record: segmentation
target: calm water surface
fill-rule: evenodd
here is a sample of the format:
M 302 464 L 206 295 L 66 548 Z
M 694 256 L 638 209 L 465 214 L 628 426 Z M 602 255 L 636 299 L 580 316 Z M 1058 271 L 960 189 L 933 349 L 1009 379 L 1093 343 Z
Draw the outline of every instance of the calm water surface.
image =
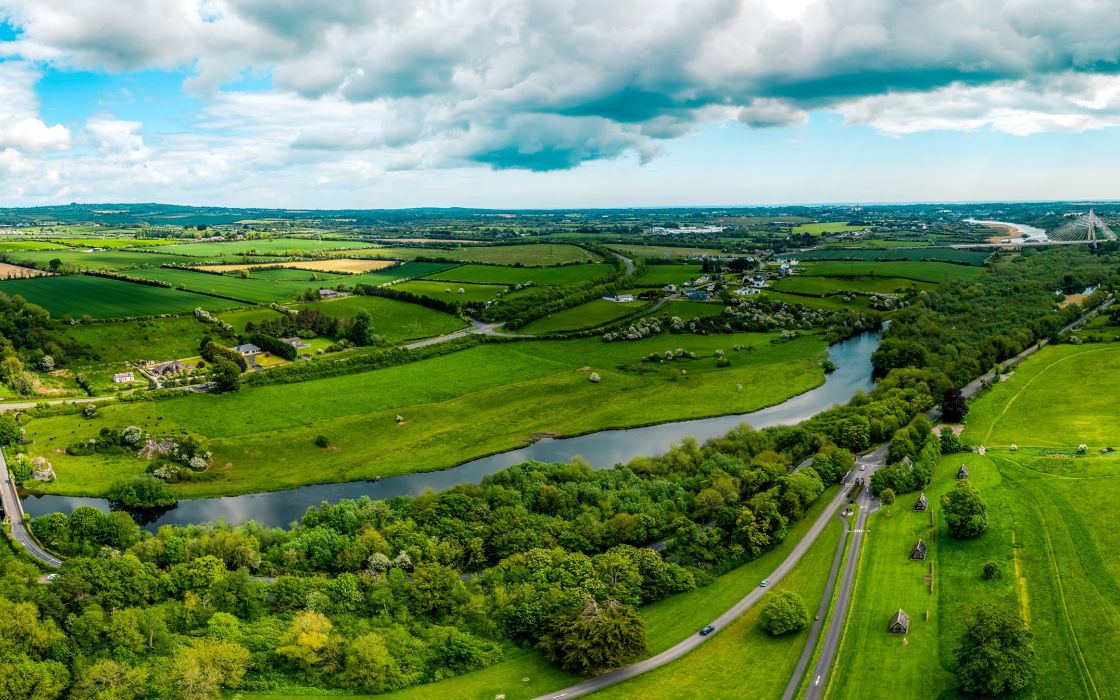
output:
M 745 421 L 756 428 L 799 422 L 837 404 L 845 403 L 859 390 L 870 390 L 874 384 L 870 359 L 881 338 L 877 332 L 867 332 L 830 346 L 829 356 L 838 369 L 826 377 L 825 384 L 774 406 L 745 414 L 681 421 L 625 430 L 607 430 L 571 438 L 546 439 L 529 446 L 470 461 L 448 470 L 387 477 L 375 482 L 364 481 L 317 485 L 229 497 L 183 500 L 174 508 L 159 515 L 136 515 L 150 531 L 164 524 L 182 525 L 222 520 L 231 524 L 253 520 L 265 526 L 284 526 L 301 517 L 308 507 L 327 501 L 368 496 L 373 499 L 419 494 L 426 489 L 443 490 L 461 483 L 477 482 L 492 473 L 530 459 L 548 462 L 567 462 L 579 455 L 597 468 L 606 468 L 638 456 L 661 454 L 688 435 L 701 441 L 724 434 Z M 105 499 L 46 495 L 24 497 L 23 506 L 32 517 L 55 511 L 68 513 L 78 506 L 92 505 L 108 512 L 109 504 Z

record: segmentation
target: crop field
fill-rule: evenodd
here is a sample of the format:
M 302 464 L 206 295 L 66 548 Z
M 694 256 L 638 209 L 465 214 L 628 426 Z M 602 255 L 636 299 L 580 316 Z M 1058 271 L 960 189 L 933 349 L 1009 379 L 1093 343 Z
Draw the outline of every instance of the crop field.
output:
M 349 280 L 349 276 L 330 273 L 312 271 L 298 268 L 286 268 L 254 270 L 249 273 L 249 279 L 283 282 L 300 282 L 305 283 L 309 286 L 329 286 L 333 287 L 339 284 L 344 284 Z M 238 279 L 239 275 L 230 275 L 230 276 Z
M 631 258 L 677 258 L 728 255 L 717 248 L 679 247 L 651 245 L 611 244 L 607 247 Z
M 176 245 L 162 246 L 159 251 L 207 259 L 216 259 L 246 255 L 251 256 L 255 255 L 274 256 L 302 255 L 315 252 L 350 250 L 369 248 L 373 247 L 372 243 L 357 241 L 319 240 L 311 238 L 275 238 L 240 241 L 219 242 L 181 243 Z
M 912 261 L 884 262 L 865 262 L 827 261 L 803 264 L 799 267 L 801 275 L 833 277 L 892 277 L 903 278 L 922 282 L 943 283 L 956 278 L 972 278 L 982 273 L 983 269 L 978 267 L 944 263 Z
M 363 260 L 343 258 L 333 258 L 329 259 L 274 263 L 285 268 L 333 273 L 357 274 L 385 269 L 395 265 L 394 261 L 380 260 Z M 232 272 L 243 270 L 251 270 L 260 267 L 260 264 L 225 264 L 217 265 L 201 266 L 197 269 L 204 271 Z
M 98 363 L 130 362 L 140 360 L 167 360 L 184 358 L 198 354 L 201 339 L 209 333 L 208 326 L 196 320 L 192 313 L 178 317 L 143 319 L 71 325 L 65 328 L 66 337 L 90 347 L 96 355 L 91 361 Z
M 53 273 L 32 268 L 19 266 L 6 263 L 0 262 L 0 280 L 4 280 L 21 279 L 48 276 Z
M 527 267 L 546 267 L 587 262 L 599 262 L 599 257 L 575 245 L 556 243 L 535 243 L 503 246 L 474 246 L 449 249 L 439 248 L 379 247 L 374 250 L 368 250 L 363 253 L 372 257 L 406 260 L 412 260 L 418 257 L 437 258 L 467 262 L 490 263 L 498 265 L 521 265 Z
M 637 313 L 648 304 L 640 301 L 620 303 L 597 299 L 578 306 L 557 312 L 532 322 L 522 328 L 517 332 L 533 334 L 545 334 L 594 328 L 618 319 Z
M 331 317 L 352 318 L 361 310 L 369 311 L 373 317 L 374 332 L 390 343 L 396 343 L 442 335 L 467 327 L 467 323 L 452 315 L 412 303 L 379 297 L 359 296 L 349 296 L 344 298 L 322 301 L 294 308 L 316 308 Z
M 853 224 L 846 222 L 816 222 L 812 223 L 805 223 L 797 225 L 792 228 L 792 233 L 799 234 L 820 235 L 830 233 L 842 233 L 850 231 L 856 231 L 868 229 L 872 225 L 866 224 Z
M 388 268 L 375 272 L 361 274 L 347 277 L 345 281 L 348 287 L 359 283 L 373 286 L 377 286 L 403 279 L 418 278 L 452 268 L 453 264 L 422 262 L 411 262 L 394 267 Z
M 155 268 L 167 263 L 181 264 L 185 265 L 203 261 L 181 256 L 147 252 L 127 251 L 88 252 L 74 249 L 62 249 L 46 251 L 21 251 L 8 256 L 10 262 L 18 264 L 28 262 L 45 269 L 51 260 L 58 259 L 65 265 L 71 265 L 83 270 L 121 270 L 139 268 Z
M 647 266 L 645 272 L 635 279 L 635 284 L 642 286 L 664 286 L 670 284 L 680 285 L 701 275 L 701 266 L 697 264 L 687 264 L 675 265 L 657 264 Z
M 605 263 L 589 263 L 591 264 L 571 265 L 547 268 L 530 268 L 487 265 L 463 265 L 430 275 L 427 279 L 443 281 L 488 284 L 513 285 L 531 282 L 535 285 L 554 285 L 578 283 L 606 276 L 613 272 L 615 266 Z
M 454 303 L 464 303 L 474 301 L 484 302 L 495 298 L 497 294 L 505 291 L 507 287 L 503 285 L 495 285 L 460 283 L 423 280 L 410 280 L 393 286 L 393 289 Z
M 67 442 L 97 433 L 101 427 L 134 424 L 159 433 L 182 427 L 209 437 L 218 465 L 208 479 L 177 487 L 183 495 L 197 496 L 252 492 L 317 482 L 353 480 L 443 468 L 472 458 L 526 444 L 538 433 L 577 434 L 600 429 L 750 411 L 775 403 L 822 383 L 824 374 L 814 359 L 826 345 L 818 336 L 807 336 L 779 345 L 769 343 L 777 334 L 735 334 L 731 335 L 661 338 L 606 344 L 597 338 L 484 345 L 444 356 L 380 370 L 293 384 L 246 388 L 236 394 L 187 396 L 148 404 L 107 406 L 96 423 L 69 416 L 37 419 L 27 426 L 29 435 L 41 445 L 53 436 Z M 60 479 L 43 488 L 57 493 L 102 493 L 115 476 L 143 470 L 143 463 L 133 457 L 56 455 L 54 465 Z M 695 352 L 696 360 L 655 366 L 639 362 L 642 357 L 678 347 Z M 731 366 L 717 368 L 714 350 L 727 348 Z M 317 434 L 328 436 L 334 449 L 325 452 L 312 444 Z M 589 367 L 604 377 L 599 385 L 588 382 Z M 477 428 L 481 421 L 495 428 L 482 434 Z M 732 353 L 733 344 L 757 348 Z M 687 367 L 687 377 L 675 370 Z
M 322 287 L 329 287 L 338 283 L 333 281 L 310 282 L 311 273 L 306 273 L 307 281 L 289 280 L 276 280 L 265 277 L 256 277 L 242 278 L 231 275 L 217 275 L 182 269 L 166 268 L 157 268 L 132 271 L 135 276 L 171 283 L 176 289 L 184 289 L 202 294 L 215 295 L 252 303 L 264 303 L 294 301 L 304 290 Z
M 922 247 L 924 248 L 863 248 L 859 249 L 845 248 L 834 248 L 783 254 L 780 258 L 795 258 L 802 261 L 821 260 L 890 261 L 903 261 L 907 260 L 961 263 L 978 266 L 983 265 L 991 253 L 987 251 L 977 251 L 949 248 Z
M 237 303 L 177 290 L 84 275 L 68 275 L 24 280 L 0 281 L 0 291 L 10 295 L 19 294 L 29 301 L 44 308 L 55 318 L 90 316 L 97 319 L 177 313 L 191 313 L 198 306 L 212 311 L 235 307 Z
M 778 291 L 813 296 L 826 296 L 846 292 L 857 291 L 873 293 L 895 293 L 913 289 L 922 290 L 933 290 L 937 285 L 903 278 L 877 277 L 827 277 L 798 275 L 781 279 L 774 282 L 771 286 Z

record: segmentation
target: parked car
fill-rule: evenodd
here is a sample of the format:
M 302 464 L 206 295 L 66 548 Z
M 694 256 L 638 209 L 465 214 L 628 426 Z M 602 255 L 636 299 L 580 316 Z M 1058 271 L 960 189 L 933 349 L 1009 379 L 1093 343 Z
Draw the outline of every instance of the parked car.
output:
M 768 587 L 771 583 L 770 579 L 765 579 L 760 583 L 760 587 Z
M 860 471 L 866 471 L 866 465 L 862 464 L 861 463 L 859 467 Z
M 715 629 L 714 625 L 708 625 L 699 630 L 699 636 L 706 636 L 714 631 Z

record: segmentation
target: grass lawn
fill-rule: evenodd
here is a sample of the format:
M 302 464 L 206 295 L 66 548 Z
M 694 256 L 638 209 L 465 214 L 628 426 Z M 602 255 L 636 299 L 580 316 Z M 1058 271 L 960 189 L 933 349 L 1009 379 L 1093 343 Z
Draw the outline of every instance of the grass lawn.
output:
M 533 268 L 467 264 L 433 274 L 426 279 L 466 283 L 510 285 L 532 283 L 536 285 L 552 285 L 578 283 L 609 275 L 614 269 L 613 265 L 606 263 L 589 263 L 591 264 L 569 265 L 546 268 Z
M 276 238 L 243 241 L 184 243 L 160 247 L 161 252 L 192 256 L 211 260 L 244 255 L 262 255 L 279 256 L 298 255 L 315 252 L 359 249 L 372 247 L 372 243 L 355 241 L 319 240 L 312 238 Z
M 84 275 L 67 275 L 18 280 L 0 281 L 0 291 L 10 296 L 19 294 L 29 301 L 43 307 L 55 318 L 91 316 L 100 319 L 107 318 L 179 313 L 191 313 L 197 306 L 212 311 L 238 306 L 238 303 L 177 290 Z
M 910 289 L 927 290 L 935 289 L 936 285 L 902 278 L 878 277 L 827 277 L 798 275 L 781 279 L 774 282 L 772 286 L 776 291 L 813 296 L 826 296 L 846 292 L 859 291 L 873 293 L 892 293 L 905 291 Z
M 518 333 L 544 334 L 593 328 L 636 313 L 649 304 L 638 301 L 621 303 L 598 299 L 565 310 L 559 311 L 532 322 L 519 329 Z
M 634 283 L 641 286 L 657 286 L 661 287 L 670 284 L 680 285 L 701 275 L 701 265 L 695 264 L 668 265 L 663 264 L 651 264 L 646 267 L 646 271 L 636 279 Z
M 91 347 L 95 354 L 92 362 L 115 362 L 145 360 L 167 360 L 187 357 L 198 353 L 201 340 L 209 331 L 210 327 L 196 320 L 192 314 L 177 317 L 144 319 L 65 326 L 63 332 L 68 338 Z
M 267 303 L 293 301 L 305 290 L 323 287 L 332 287 L 339 283 L 337 277 L 317 273 L 325 281 L 315 282 L 309 280 L 312 273 L 299 273 L 305 280 L 283 280 L 254 275 L 247 278 L 230 275 L 217 275 L 190 270 L 167 268 L 132 271 L 136 276 L 170 283 L 175 288 L 236 299 L 251 303 Z
M 800 267 L 803 275 L 830 277 L 895 277 L 924 282 L 943 283 L 955 278 L 971 278 L 983 273 L 981 267 L 935 262 L 911 261 L 866 262 L 844 261 L 825 261 L 821 262 L 804 263 Z
M 393 286 L 393 289 L 431 298 L 453 303 L 465 303 L 474 301 L 483 302 L 493 299 L 497 294 L 506 291 L 507 287 L 503 285 L 491 285 L 422 280 L 411 280 Z
M 467 327 L 467 323 L 455 316 L 412 303 L 385 298 L 364 296 L 350 296 L 292 308 L 315 308 L 332 317 L 352 318 L 361 310 L 367 310 L 373 315 L 375 332 L 388 342 L 393 343 L 442 335 Z
M 418 257 L 439 258 L 465 262 L 488 263 L 499 265 L 521 265 L 527 267 L 547 267 L 572 263 L 599 262 L 599 257 L 582 248 L 574 245 L 557 243 L 536 243 L 528 244 L 497 246 L 474 245 L 449 249 L 439 248 L 385 247 L 363 251 L 363 257 L 380 257 L 407 260 L 412 260 Z
M 72 415 L 35 419 L 26 428 L 37 446 L 64 445 L 108 427 L 139 426 L 160 435 L 183 427 L 210 438 L 216 464 L 204 479 L 176 487 L 183 496 L 222 495 L 439 469 L 473 458 L 527 444 L 544 432 L 567 435 L 681 419 L 746 412 L 774 404 L 822 383 L 824 374 L 813 359 L 826 345 L 818 336 L 807 336 L 777 346 L 768 342 L 776 334 L 740 334 L 713 336 L 677 336 L 607 344 L 597 338 L 488 344 L 440 357 L 386 369 L 293 384 L 247 388 L 236 394 L 186 396 L 152 403 L 107 406 L 93 422 Z M 43 487 L 52 493 L 101 494 L 116 475 L 142 472 L 145 463 L 133 457 L 109 455 L 81 457 L 51 453 L 58 480 Z M 695 352 L 697 360 L 662 365 L 638 362 L 643 356 L 679 347 Z M 731 348 L 734 343 L 758 349 L 728 354 L 731 366 L 718 369 L 714 350 Z M 333 447 L 326 451 L 312 445 L 316 434 L 327 435 Z M 590 384 L 588 367 L 601 374 L 602 383 Z M 688 367 L 687 378 L 674 375 L 675 367 Z M 493 427 L 479 432 L 480 423 Z

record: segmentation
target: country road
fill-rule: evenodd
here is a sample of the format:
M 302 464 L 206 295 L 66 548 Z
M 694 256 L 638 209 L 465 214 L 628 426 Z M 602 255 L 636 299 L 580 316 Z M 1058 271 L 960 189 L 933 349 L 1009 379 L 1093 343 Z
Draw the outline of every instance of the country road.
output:
M 34 558 L 51 567 L 57 567 L 61 565 L 61 560 L 47 552 L 40 546 L 26 526 L 22 519 L 23 513 L 22 506 L 14 483 L 11 479 L 2 450 L 0 450 L 0 501 L 4 513 L 10 521 L 10 533 L 13 539 L 25 549 Z

